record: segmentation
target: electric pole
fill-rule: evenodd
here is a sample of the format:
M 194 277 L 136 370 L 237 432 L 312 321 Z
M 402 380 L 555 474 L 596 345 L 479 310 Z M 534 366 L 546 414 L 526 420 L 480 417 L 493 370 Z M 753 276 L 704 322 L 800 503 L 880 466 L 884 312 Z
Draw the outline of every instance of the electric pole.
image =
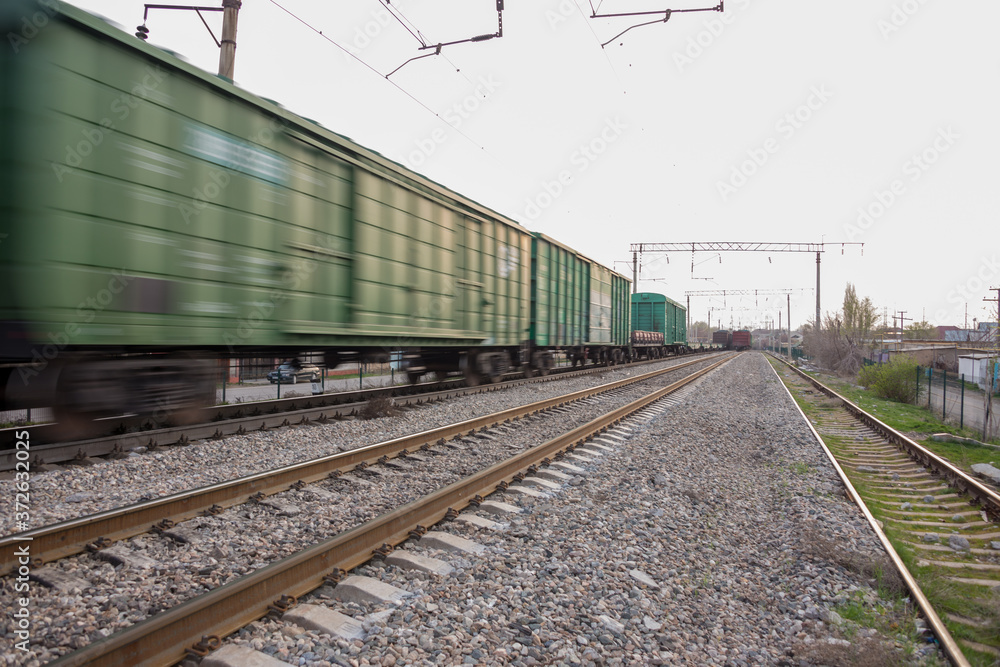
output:
M 899 345 L 896 349 L 900 349 L 904 336 L 905 320 L 909 320 L 912 321 L 912 318 L 905 318 L 904 316 L 909 311 L 899 311 L 898 320 L 899 318 Z M 894 315 L 894 327 L 895 325 L 896 315 Z
M 150 9 L 193 11 L 197 14 L 217 45 L 220 49 L 219 75 L 233 80 L 234 71 L 238 12 L 242 5 L 241 0 L 223 0 L 222 7 L 194 6 L 153 4 L 145 4 L 143 23 L 137 27 L 135 36 L 144 41 L 148 40 L 150 30 L 146 26 Z M 218 40 L 201 12 L 223 12 L 222 40 Z
M 234 75 L 238 13 L 242 5 L 241 0 L 223 0 L 223 21 L 221 45 L 220 50 L 219 75 L 230 80 L 234 80 Z
M 993 357 L 994 368 L 990 369 L 989 360 L 986 366 L 989 377 L 985 378 L 985 409 L 983 435 L 984 441 L 988 442 L 992 432 L 991 423 L 993 414 L 992 407 L 992 395 L 996 391 L 997 365 L 1000 361 L 997 357 Z M 994 354 L 1000 353 L 1000 287 L 990 287 L 990 291 L 997 291 L 996 299 L 984 298 L 984 302 L 993 302 L 997 303 L 996 320 L 992 331 Z

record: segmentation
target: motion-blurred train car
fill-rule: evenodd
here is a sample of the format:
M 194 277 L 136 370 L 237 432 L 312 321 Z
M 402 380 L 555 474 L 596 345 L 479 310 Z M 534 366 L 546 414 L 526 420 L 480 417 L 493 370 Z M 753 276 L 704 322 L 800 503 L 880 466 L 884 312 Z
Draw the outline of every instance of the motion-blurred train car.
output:
M 0 4 L 0 33 L 7 36 L 0 52 L 0 230 L 0 409 L 54 405 L 61 419 L 133 412 L 181 417 L 214 397 L 216 359 L 222 356 L 290 356 L 319 350 L 329 368 L 350 360 L 380 360 L 401 349 L 405 371 L 413 381 L 428 373 L 462 373 L 471 382 L 495 380 L 510 370 L 546 370 L 553 351 L 571 346 L 581 360 L 613 362 L 628 348 L 629 280 L 563 246 L 533 235 L 516 222 L 346 138 L 183 61 L 76 8 L 54 1 L 6 0 Z M 533 308 L 543 324 L 533 326 Z

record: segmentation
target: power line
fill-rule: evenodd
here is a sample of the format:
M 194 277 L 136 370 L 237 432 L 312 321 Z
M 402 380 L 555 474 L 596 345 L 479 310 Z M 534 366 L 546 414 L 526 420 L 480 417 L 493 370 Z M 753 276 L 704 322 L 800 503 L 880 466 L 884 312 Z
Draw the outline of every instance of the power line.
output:
M 511 168 L 504 164 L 494 155 L 458 128 L 444 120 L 437 112 L 395 82 L 389 79 L 348 49 L 326 35 L 320 30 L 278 3 L 276 0 L 268 0 L 274 5 L 358 62 L 367 69 L 376 74 L 382 79 L 387 81 L 394 87 L 451 129 L 488 155 L 506 168 Z
M 411 21 L 404 16 L 398 9 L 392 7 L 390 3 L 386 0 L 379 0 L 380 2 L 395 19 L 416 39 L 420 42 L 422 46 L 426 46 L 427 42 L 422 34 Z
M 613 73 L 620 86 L 622 87 L 624 94 L 624 85 L 607 52 L 604 48 L 596 32 L 590 22 L 586 20 L 586 16 L 578 4 L 576 7 L 580 13 L 584 16 L 585 22 L 589 29 L 597 44 L 601 46 L 601 50 Z M 590 0 L 590 4 L 592 11 L 594 15 L 604 1 L 602 0 L 599 3 L 596 9 L 594 8 L 592 0 Z

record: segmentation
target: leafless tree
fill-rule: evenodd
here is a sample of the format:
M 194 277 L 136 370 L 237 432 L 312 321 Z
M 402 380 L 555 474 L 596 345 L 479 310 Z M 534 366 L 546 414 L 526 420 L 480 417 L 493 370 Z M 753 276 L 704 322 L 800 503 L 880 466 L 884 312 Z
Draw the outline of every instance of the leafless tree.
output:
M 806 333 L 804 339 L 805 352 L 821 365 L 843 376 L 855 375 L 862 365 L 862 361 L 872 343 L 877 317 L 876 307 L 869 298 L 859 299 L 853 284 L 848 283 L 846 287 L 842 307 L 839 312 L 825 315 L 823 330 L 816 332 L 811 330 Z

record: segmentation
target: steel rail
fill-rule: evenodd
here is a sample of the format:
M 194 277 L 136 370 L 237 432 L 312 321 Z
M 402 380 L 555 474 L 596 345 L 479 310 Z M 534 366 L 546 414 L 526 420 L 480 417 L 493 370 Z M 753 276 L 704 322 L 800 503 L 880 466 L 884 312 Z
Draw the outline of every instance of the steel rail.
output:
M 10 535 L 0 539 L 0 573 L 12 572 L 18 565 L 17 551 L 30 539 L 33 563 L 39 564 L 79 553 L 104 538 L 112 542 L 148 532 L 167 521 L 176 523 L 192 517 L 245 502 L 257 494 L 270 495 L 284 491 L 300 482 L 309 483 L 337 474 L 361 468 L 454 438 L 470 434 L 505 422 L 652 378 L 705 361 L 700 358 L 688 362 L 575 392 L 434 429 L 227 481 Z
M 12 445 L 10 449 L 0 449 L 0 471 L 14 470 L 17 460 L 13 442 L 25 439 L 32 443 L 32 467 L 48 463 L 59 463 L 94 456 L 114 455 L 139 446 L 152 447 L 177 444 L 202 438 L 240 434 L 250 423 L 250 431 L 261 427 L 244 418 L 261 417 L 266 428 L 281 426 L 284 420 L 275 418 L 281 415 L 319 414 L 331 418 L 340 418 L 357 410 L 366 400 L 387 395 L 402 404 L 419 403 L 424 400 L 473 394 L 531 383 L 576 377 L 608 370 L 606 366 L 591 366 L 583 368 L 565 367 L 554 370 L 546 376 L 509 380 L 502 383 L 465 387 L 463 378 L 454 378 L 439 382 L 365 389 L 334 393 L 206 407 L 199 412 L 202 416 L 198 423 L 154 429 L 148 416 L 132 416 L 108 418 L 99 421 L 107 423 L 106 434 L 72 442 L 51 442 L 59 427 L 56 423 L 0 429 L 0 446 Z M 18 438 L 17 434 L 27 431 L 28 438 Z M 632 364 L 644 365 L 652 362 L 639 361 Z M 330 409 L 315 413 L 315 409 L 324 407 Z
M 831 451 L 792 395 L 790 391 L 772 366 L 772 370 L 793 404 L 832 464 L 853 502 L 857 505 L 879 540 L 893 564 L 903 579 L 906 585 L 952 663 L 958 667 L 972 667 L 957 643 L 904 563 L 878 522 L 872 514 Z M 846 404 L 853 404 L 778 357 L 773 357 L 809 381 L 817 388 L 831 396 L 841 399 Z
M 1000 494 L 980 482 L 952 464 L 883 422 L 814 378 L 782 360 L 778 359 L 801 377 L 828 396 L 837 400 L 856 418 L 888 441 L 903 449 L 908 455 L 919 463 L 944 475 L 954 487 L 974 498 L 981 508 L 995 521 L 1000 521 Z
M 608 428 L 666 395 L 679 389 L 731 359 L 730 355 L 695 373 L 548 441 L 366 523 L 182 604 L 63 657 L 51 664 L 58 667 L 174 664 L 185 657 L 185 649 L 194 645 L 206 636 L 223 637 L 268 613 L 276 600 L 284 595 L 299 597 L 333 579 L 332 583 L 349 570 L 370 560 L 377 549 L 385 545 L 394 547 L 468 505 L 473 500 L 502 489 L 539 463 L 544 463 L 585 442 L 587 438 Z

